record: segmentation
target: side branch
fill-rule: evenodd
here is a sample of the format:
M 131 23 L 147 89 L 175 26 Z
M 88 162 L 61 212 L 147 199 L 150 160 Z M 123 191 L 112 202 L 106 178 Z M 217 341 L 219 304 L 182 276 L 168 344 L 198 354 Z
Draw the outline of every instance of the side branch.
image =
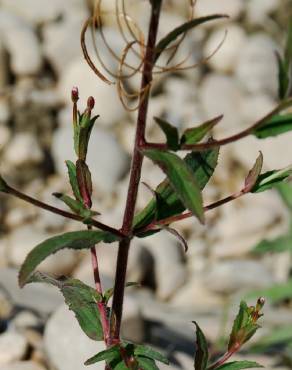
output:
M 180 147 L 179 150 L 186 151 L 198 151 L 198 152 L 226 145 L 240 140 L 252 134 L 254 130 L 255 130 L 261 126 L 269 120 L 275 115 L 288 108 L 292 106 L 292 99 L 290 98 L 283 101 L 274 109 L 265 116 L 246 129 L 236 134 L 223 139 L 210 141 L 209 142 L 190 145 L 185 144 Z M 148 149 L 155 149 L 164 151 L 169 150 L 168 145 L 166 144 L 155 143 L 145 142 L 138 148 L 142 151 Z
M 80 216 L 76 214 L 69 212 L 63 210 L 52 206 L 38 200 L 19 191 L 7 185 L 5 193 L 12 195 L 20 199 L 37 207 L 48 211 L 52 213 L 57 214 L 65 218 L 66 218 L 81 222 L 84 222 L 84 219 Z M 125 236 L 121 231 L 111 227 L 94 219 L 90 219 L 90 224 L 95 227 L 101 230 L 109 232 L 119 237 L 124 238 Z
M 180 221 L 194 216 L 192 212 L 188 212 L 181 214 L 166 218 L 158 221 L 154 221 L 145 227 L 141 229 L 136 230 L 135 233 L 136 235 L 142 233 L 157 229 L 161 226 L 169 225 L 172 223 Z M 240 191 L 240 192 L 233 194 L 215 202 L 208 205 L 204 207 L 204 211 L 206 212 L 228 203 L 239 198 L 245 194 L 247 193 L 243 191 Z

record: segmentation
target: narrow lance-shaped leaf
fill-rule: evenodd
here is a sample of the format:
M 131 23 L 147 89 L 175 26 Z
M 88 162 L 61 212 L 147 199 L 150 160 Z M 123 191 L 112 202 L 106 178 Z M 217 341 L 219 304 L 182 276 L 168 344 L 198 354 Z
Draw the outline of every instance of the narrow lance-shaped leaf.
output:
M 291 299 L 292 297 L 292 279 L 291 279 L 286 282 L 278 284 L 276 284 L 270 287 L 265 289 L 257 290 L 250 292 L 247 296 L 247 298 L 254 298 L 260 296 L 265 296 L 268 300 L 270 303 L 274 304 L 287 299 Z
M 264 139 L 270 137 L 277 136 L 290 131 L 292 130 L 292 114 L 282 114 L 276 115 L 272 118 L 264 123 L 260 126 L 254 129 L 253 133 L 256 137 L 260 139 Z
M 166 174 L 169 180 L 171 185 L 176 191 L 178 196 L 184 205 L 203 223 L 204 221 L 204 215 L 203 202 L 201 192 L 195 177 L 192 173 L 190 169 L 182 159 L 173 153 L 168 152 L 164 152 L 156 150 L 146 150 L 142 152 L 155 163 L 159 165 Z
M 174 41 L 181 35 L 202 24 L 210 21 L 223 18 L 229 17 L 225 15 L 215 14 L 216 15 L 212 15 L 204 17 L 193 19 L 179 26 L 173 30 L 162 39 L 159 41 L 156 47 L 155 59 L 155 63 L 158 60 L 162 52 Z
M 257 181 L 251 190 L 252 193 L 256 193 L 268 190 L 276 186 L 288 178 L 292 173 L 292 166 L 290 166 L 280 170 L 269 171 L 259 176 Z
M 144 209 L 135 216 L 134 223 L 134 229 L 135 231 L 148 225 L 155 220 L 156 221 L 182 213 L 186 208 L 180 200 L 178 196 L 170 184 L 167 178 L 162 182 L 161 182 L 155 190 L 156 195 L 147 205 Z M 193 152 L 186 155 L 184 161 L 191 170 L 201 190 L 204 188 L 213 174 L 217 164 L 219 153 L 219 148 L 201 152 Z M 143 238 L 144 234 L 143 234 L 136 235 Z
M 174 228 L 166 227 L 168 226 L 164 227 L 163 226 L 163 230 L 169 231 L 168 232 L 176 237 L 179 241 L 183 247 L 185 254 L 188 250 L 188 246 L 187 242 L 183 236 L 176 230 Z
M 243 191 L 247 193 L 248 192 L 254 187 L 260 175 L 262 169 L 263 163 L 263 156 L 261 152 L 260 153 L 253 167 L 249 172 L 245 180 L 244 188 Z
M 159 370 L 159 369 L 156 364 L 155 361 L 149 358 L 141 356 L 137 356 L 136 360 L 137 360 L 139 367 L 139 369 L 146 370 Z
M 82 198 L 80 193 L 77 180 L 76 167 L 74 163 L 68 160 L 66 162 L 70 184 L 74 195 L 76 199 L 82 202 Z
M 101 301 L 101 297 L 94 289 L 77 279 L 67 278 L 58 280 L 45 274 L 36 271 L 30 278 L 29 282 L 40 282 L 53 285 L 59 288 L 65 299 L 65 303 L 68 305 L 69 309 L 73 311 L 80 326 L 86 335 L 90 338 L 97 341 L 103 340 L 103 333 L 97 302 Z
M 179 136 L 177 128 L 175 127 L 165 120 L 157 117 L 154 117 L 154 119 L 160 128 L 164 133 L 166 137 L 167 141 L 168 148 L 175 151 L 179 149 Z
M 248 361 L 236 361 L 232 362 L 226 363 L 216 368 L 216 370 L 238 370 L 256 368 L 260 368 L 264 367 L 256 362 Z
M 283 182 L 277 185 L 277 189 L 282 199 L 287 207 L 288 207 L 291 212 L 292 210 L 292 184 L 288 182 Z
M 112 361 L 116 359 L 120 359 L 121 358 L 120 349 L 118 345 L 115 345 L 105 350 L 100 352 L 87 360 L 84 364 L 85 365 L 91 365 L 98 362 L 103 361 L 111 362 Z
M 196 347 L 194 365 L 195 370 L 205 370 L 207 367 L 209 355 L 207 342 L 204 333 L 196 322 L 193 323 L 196 325 Z
M 272 332 L 269 334 L 267 334 L 255 343 L 253 345 L 251 350 L 254 352 L 259 352 L 266 351 L 268 348 L 277 346 L 278 345 L 292 341 L 292 325 L 286 324 L 288 325 L 273 328 Z
M 286 251 L 292 251 L 292 235 L 284 235 L 274 239 L 268 240 L 265 239 L 259 242 L 251 251 L 251 253 L 255 254 L 276 253 L 280 253 Z
M 89 219 L 94 216 L 99 214 L 99 213 L 86 208 L 85 207 L 82 202 L 81 202 L 61 193 L 53 193 L 53 195 L 62 201 L 75 213 L 79 215 L 85 219 Z
M 260 326 L 257 323 L 258 319 L 263 315 L 260 312 L 266 300 L 262 297 L 257 300 L 256 307 L 248 307 L 245 301 L 241 301 L 239 311 L 234 321 L 228 344 L 228 351 L 235 351 L 239 350 L 241 346 L 249 340 L 255 333 Z
M 134 345 L 134 356 L 141 356 L 167 364 L 169 364 L 169 362 L 167 358 L 160 353 L 147 346 L 143 345 Z
M 184 131 L 184 132 L 181 138 L 181 144 L 183 145 L 185 144 L 190 145 L 195 144 L 202 140 L 206 135 L 208 133 L 214 128 L 216 124 L 217 124 L 222 120 L 223 116 L 224 115 L 219 116 L 207 121 L 200 125 L 196 127 L 190 128 Z
M 278 90 L 278 94 L 280 99 L 284 99 L 286 97 L 289 86 L 289 74 L 285 62 L 282 58 L 280 54 L 277 52 L 276 51 L 276 56 L 278 67 L 278 83 L 279 85 Z
M 5 192 L 3 193 L 7 192 L 8 188 L 8 186 L 6 182 L 4 180 L 0 174 L 0 192 Z
M 94 245 L 102 241 L 106 243 L 111 243 L 120 239 L 118 237 L 108 232 L 98 231 L 92 231 L 86 230 L 84 231 L 69 232 L 48 239 L 38 245 L 29 253 L 20 269 L 19 276 L 19 283 L 22 288 L 27 282 L 31 275 L 39 264 L 49 256 L 63 249 L 73 249 L 77 250 L 86 249 L 90 249 Z

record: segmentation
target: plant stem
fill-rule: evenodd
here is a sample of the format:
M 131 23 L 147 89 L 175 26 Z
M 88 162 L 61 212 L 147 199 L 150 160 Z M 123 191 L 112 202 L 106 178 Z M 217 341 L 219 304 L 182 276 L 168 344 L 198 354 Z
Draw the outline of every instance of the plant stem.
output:
M 231 349 L 227 352 L 217 361 L 206 369 L 209 370 L 214 370 L 225 363 L 232 355 L 240 349 L 240 346 L 241 345 L 237 346 L 232 349 Z
M 141 170 L 143 159 L 143 155 L 138 148 L 145 143 L 145 132 L 151 84 L 152 82 L 152 73 L 154 65 L 155 48 L 159 23 L 162 0 L 158 0 L 151 3 L 151 13 L 145 59 L 142 75 L 138 116 L 137 123 L 135 140 L 127 198 L 124 215 L 122 228 L 122 232 L 130 237 L 128 239 L 124 239 L 120 242 L 118 254 L 115 281 L 111 317 L 111 339 L 118 340 L 120 335 L 120 331 L 124 296 L 125 283 L 131 234 L 137 197 L 141 174 Z
M 47 204 L 38 200 L 19 191 L 7 185 L 7 189 L 6 189 L 5 193 L 12 195 L 26 202 L 55 214 L 57 214 L 65 218 L 71 219 L 77 221 L 82 222 L 85 220 L 80 216 L 60 209 Z M 123 239 L 125 236 L 121 231 L 111 227 L 96 220 L 91 219 L 91 225 L 103 231 L 107 231 Z
M 190 151 L 188 150 L 195 151 L 202 151 L 222 146 L 235 142 L 244 138 L 252 134 L 254 130 L 258 128 L 269 120 L 275 115 L 279 113 L 283 110 L 291 106 L 292 104 L 292 98 L 283 101 L 274 109 L 265 116 L 246 129 L 236 134 L 223 139 L 210 141 L 209 142 L 190 145 L 185 144 L 181 146 L 179 150 Z M 140 148 L 141 150 L 154 149 L 165 151 L 169 149 L 167 144 L 155 143 L 147 143 L 142 144 Z

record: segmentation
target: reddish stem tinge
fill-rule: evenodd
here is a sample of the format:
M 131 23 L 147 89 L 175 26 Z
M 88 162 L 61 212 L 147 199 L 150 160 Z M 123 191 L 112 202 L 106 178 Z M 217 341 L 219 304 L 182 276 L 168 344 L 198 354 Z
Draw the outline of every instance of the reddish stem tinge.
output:
M 128 256 L 130 244 L 130 240 L 139 184 L 141 175 L 141 170 L 143 159 L 143 155 L 138 148 L 145 143 L 145 131 L 150 91 L 150 87 L 152 82 L 152 72 L 154 65 L 155 48 L 159 22 L 161 6 L 162 0 L 157 0 L 151 4 L 151 16 L 144 65 L 142 75 L 140 100 L 136 131 L 135 144 L 133 154 L 129 186 L 122 228 L 122 232 L 130 237 L 128 239 L 124 239 L 120 242 L 117 261 L 113 300 L 111 314 L 111 340 L 119 340 L 123 305 L 125 284 Z

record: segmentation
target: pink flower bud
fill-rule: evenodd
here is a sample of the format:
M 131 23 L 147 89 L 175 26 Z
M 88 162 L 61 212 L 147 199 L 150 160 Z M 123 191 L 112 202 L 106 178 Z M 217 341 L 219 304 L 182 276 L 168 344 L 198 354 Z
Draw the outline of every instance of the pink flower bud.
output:
M 79 92 L 77 87 L 73 87 L 71 91 L 71 98 L 73 103 L 77 103 L 77 102 L 79 98 Z
M 90 111 L 91 110 L 93 109 L 95 105 L 95 101 L 93 97 L 91 96 L 90 96 L 87 101 L 87 107 Z

